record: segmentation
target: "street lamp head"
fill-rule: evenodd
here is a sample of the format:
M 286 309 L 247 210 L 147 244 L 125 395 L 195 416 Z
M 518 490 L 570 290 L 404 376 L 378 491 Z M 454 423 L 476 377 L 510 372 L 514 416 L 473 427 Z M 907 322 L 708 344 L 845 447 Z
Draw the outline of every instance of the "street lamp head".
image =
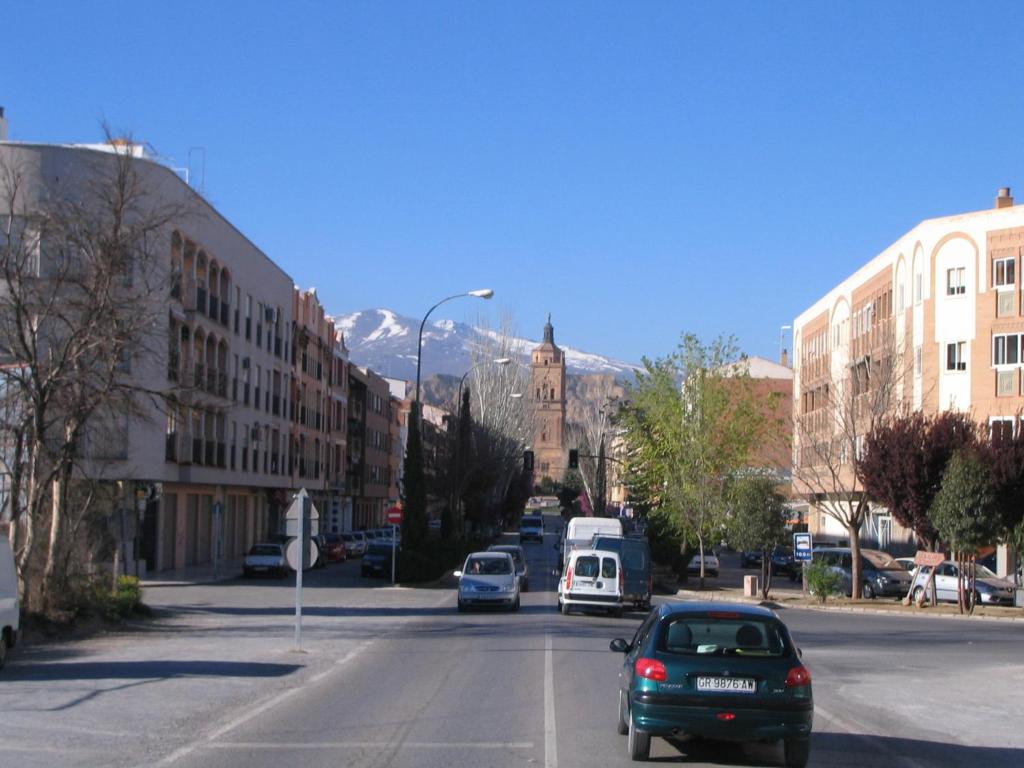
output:
M 515 392 L 517 393 L 510 393 L 509 396 L 512 399 L 519 399 L 523 397 L 522 393 Z
M 493 297 L 494 293 L 493 289 L 486 288 L 484 289 L 480 289 L 469 291 L 467 295 L 485 299 L 489 299 Z
M 493 360 L 494 365 L 495 364 L 504 366 L 510 364 L 513 359 L 505 357 L 503 358 L 498 358 Z

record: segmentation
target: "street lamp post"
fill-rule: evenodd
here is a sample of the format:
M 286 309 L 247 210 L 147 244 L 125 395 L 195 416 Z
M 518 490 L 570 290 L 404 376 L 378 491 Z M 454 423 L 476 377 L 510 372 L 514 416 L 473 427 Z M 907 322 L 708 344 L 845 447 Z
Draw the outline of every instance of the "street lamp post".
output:
M 489 299 L 494 295 L 494 291 L 490 289 L 479 289 L 453 295 L 445 298 L 438 302 L 429 309 L 423 318 L 419 329 L 417 355 L 416 387 L 415 392 L 415 401 L 417 405 L 417 410 L 419 412 L 421 368 L 422 340 L 424 327 L 426 322 L 430 315 L 437 307 L 446 302 L 461 297 L 468 296 Z
M 782 356 L 784 349 L 784 341 L 785 331 L 793 329 L 791 325 L 786 324 L 780 326 L 779 348 L 779 362 L 782 363 Z

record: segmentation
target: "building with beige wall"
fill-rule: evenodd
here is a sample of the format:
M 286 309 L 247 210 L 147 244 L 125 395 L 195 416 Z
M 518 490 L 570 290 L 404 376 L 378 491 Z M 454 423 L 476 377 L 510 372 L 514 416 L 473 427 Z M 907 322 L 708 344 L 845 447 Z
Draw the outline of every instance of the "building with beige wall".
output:
M 799 483 L 800 467 L 810 467 L 815 460 L 808 434 L 827 431 L 835 418 L 836 388 L 846 386 L 855 398 L 868 401 L 885 381 L 891 388 L 890 410 L 903 407 L 930 413 L 952 410 L 964 412 L 993 429 L 1018 430 L 1024 403 L 1024 348 L 1024 302 L 1021 290 L 1020 263 L 1024 253 L 1024 206 L 1015 206 L 1008 189 L 1000 189 L 993 208 L 923 221 L 813 303 L 794 320 L 793 416 L 810 426 L 797 432 L 794 441 L 795 491 L 807 494 L 813 489 Z M 910 533 L 899 528 L 883 507 L 872 506 L 862 536 L 866 542 L 885 548 L 914 548 Z M 811 530 L 829 538 L 846 538 L 846 531 L 812 503 L 809 522 Z M 848 461 L 846 481 L 853 482 Z
M 542 343 L 531 351 L 529 397 L 533 428 L 532 447 L 535 456 L 534 477 L 539 480 L 546 476 L 561 482 L 568 465 L 566 442 L 566 363 L 563 351 L 555 344 L 550 315 L 544 327 Z

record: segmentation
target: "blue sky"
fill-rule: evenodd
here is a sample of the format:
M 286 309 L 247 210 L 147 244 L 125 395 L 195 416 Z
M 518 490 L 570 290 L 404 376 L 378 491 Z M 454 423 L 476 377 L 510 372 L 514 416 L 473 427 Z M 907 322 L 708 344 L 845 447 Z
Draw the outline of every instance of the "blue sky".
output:
M 922 219 L 990 207 L 1000 185 L 1024 198 L 1024 68 L 1019 65 L 1024 3 L 868 2 L 520 2 L 180 2 L 22 2 L 6 15 L 0 94 L 14 141 L 97 141 L 102 118 L 185 166 L 191 147 L 204 147 L 206 197 L 303 287 L 316 286 L 330 313 L 384 306 L 417 318 L 440 297 L 486 285 L 496 290 L 489 313 L 512 312 L 520 334 L 537 337 L 550 310 L 559 342 L 632 361 L 671 352 L 682 332 L 735 334 L 747 353 L 776 358 L 781 327 L 827 290 Z M 467 298 L 436 314 L 470 322 L 485 305 Z

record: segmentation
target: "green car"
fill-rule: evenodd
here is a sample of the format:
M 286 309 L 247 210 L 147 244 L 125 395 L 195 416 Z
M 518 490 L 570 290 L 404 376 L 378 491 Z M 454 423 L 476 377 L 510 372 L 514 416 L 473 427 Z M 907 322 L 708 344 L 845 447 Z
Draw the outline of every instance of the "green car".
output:
M 694 736 L 733 741 L 783 741 L 786 766 L 801 768 L 808 762 L 813 713 L 811 678 L 787 629 L 774 612 L 757 606 L 708 603 L 667 603 L 652 610 L 631 640 L 613 639 L 609 648 L 626 655 L 620 676 L 618 732 L 628 736 L 628 750 L 632 760 L 647 760 L 652 736 L 671 737 Z

